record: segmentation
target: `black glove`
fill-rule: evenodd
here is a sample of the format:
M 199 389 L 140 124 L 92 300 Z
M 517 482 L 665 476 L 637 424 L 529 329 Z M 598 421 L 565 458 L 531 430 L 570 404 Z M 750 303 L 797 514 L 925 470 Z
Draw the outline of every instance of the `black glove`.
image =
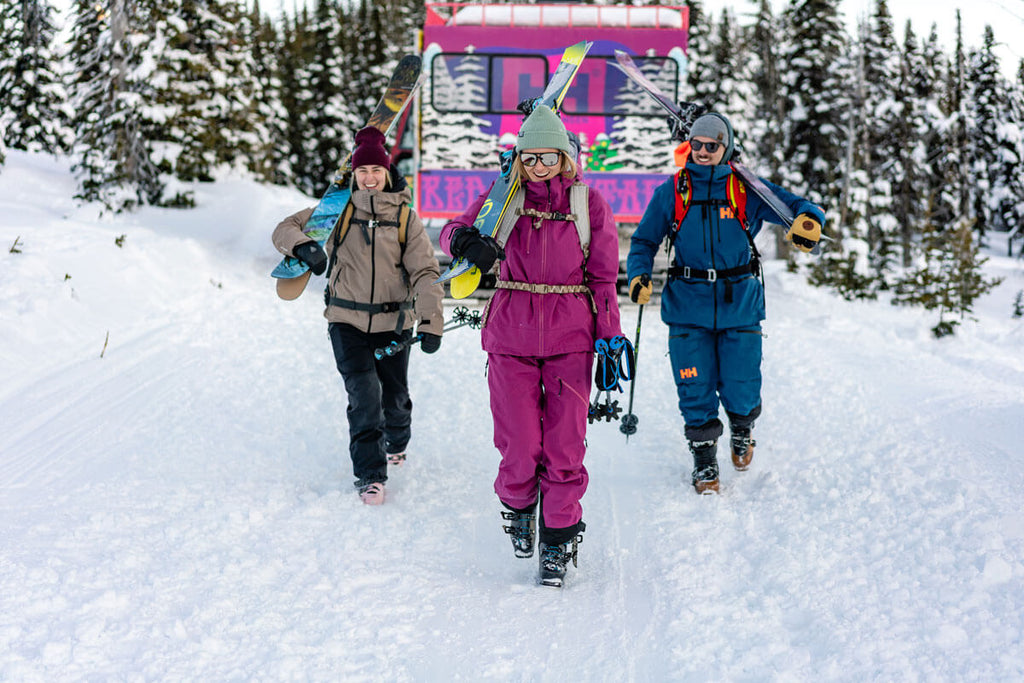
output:
M 425 332 L 421 333 L 421 350 L 425 353 L 432 354 L 439 350 L 441 343 L 441 336 Z
M 326 269 L 328 259 L 326 254 L 320 245 L 314 241 L 310 241 L 299 245 L 292 250 L 297 259 L 307 265 L 314 274 L 319 275 L 323 274 Z
M 452 256 L 464 258 L 476 266 L 485 273 L 490 271 L 496 261 L 504 258 L 504 251 L 492 237 L 485 235 L 481 235 L 477 229 L 466 227 L 456 231 L 451 241 Z

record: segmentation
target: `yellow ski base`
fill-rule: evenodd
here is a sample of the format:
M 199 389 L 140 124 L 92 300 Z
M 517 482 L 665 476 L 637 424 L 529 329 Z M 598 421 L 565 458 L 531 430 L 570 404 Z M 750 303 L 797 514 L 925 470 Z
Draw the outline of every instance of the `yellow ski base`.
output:
M 471 295 L 479 286 L 482 275 L 480 269 L 475 266 L 466 272 L 454 278 L 449 281 L 450 291 L 451 297 L 455 299 L 463 299 Z

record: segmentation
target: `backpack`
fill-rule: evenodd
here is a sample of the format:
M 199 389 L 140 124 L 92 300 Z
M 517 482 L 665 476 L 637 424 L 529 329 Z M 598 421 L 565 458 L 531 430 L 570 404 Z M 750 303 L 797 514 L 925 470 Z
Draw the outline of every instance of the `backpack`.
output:
M 496 241 L 503 247 L 521 215 L 527 215 L 537 219 L 543 219 L 568 220 L 573 222 L 577 232 L 584 255 L 584 263 L 589 255 L 589 247 L 591 235 L 591 229 L 589 211 L 589 188 L 585 183 L 575 182 L 570 188 L 570 214 L 540 212 L 530 209 L 524 210 L 525 192 L 522 187 L 517 188 L 510 201 L 500 226 L 495 234 Z
M 745 185 L 735 172 L 731 172 L 727 181 L 726 192 L 727 198 L 725 207 L 720 204 L 721 200 L 709 200 L 714 205 L 721 206 L 722 217 L 738 219 L 748 241 L 754 261 L 760 261 L 760 255 L 750 234 L 746 211 L 747 193 Z M 675 201 L 674 224 L 668 236 L 666 251 L 670 252 L 682 223 L 692 203 L 692 184 L 689 172 L 684 166 L 675 175 Z M 732 216 L 723 214 L 727 210 L 732 211 Z M 706 204 L 709 202 L 698 200 L 698 204 Z
M 366 228 L 371 221 L 353 218 L 355 210 L 354 203 L 350 200 L 342 211 L 331 237 L 333 247 L 331 259 L 326 272 L 329 276 L 334 266 L 339 247 L 345 238 L 353 222 L 359 224 L 363 230 L 364 237 L 369 244 L 369 238 Z M 376 221 L 377 225 L 388 226 L 398 226 L 398 239 L 401 246 L 401 252 L 404 257 L 406 244 L 407 230 L 411 214 L 411 208 L 407 205 L 401 205 L 396 221 Z

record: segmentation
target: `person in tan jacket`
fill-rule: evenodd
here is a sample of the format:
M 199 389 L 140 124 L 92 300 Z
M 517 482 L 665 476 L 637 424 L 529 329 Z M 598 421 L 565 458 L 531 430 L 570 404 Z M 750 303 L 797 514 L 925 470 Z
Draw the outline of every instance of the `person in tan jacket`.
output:
M 443 326 L 442 285 L 433 284 L 441 272 L 431 242 L 419 217 L 410 210 L 404 242 L 399 239 L 399 210 L 411 201 L 411 193 L 404 179 L 390 163 L 383 133 L 369 126 L 356 134 L 356 147 L 352 157 L 353 176 L 350 202 L 355 206 L 348 230 L 340 240 L 337 229 L 325 243 L 326 251 L 301 231 L 314 209 L 308 208 L 284 219 L 273 232 L 273 244 L 283 254 L 302 260 L 317 275 L 327 272 L 326 316 L 337 367 L 344 381 L 348 399 L 349 447 L 357 489 L 364 504 L 383 504 L 388 465 L 401 466 L 410 437 L 412 404 L 408 388 L 409 346 L 391 356 L 375 359 L 374 350 L 410 339 L 417 320 L 421 351 L 433 353 L 439 350 Z

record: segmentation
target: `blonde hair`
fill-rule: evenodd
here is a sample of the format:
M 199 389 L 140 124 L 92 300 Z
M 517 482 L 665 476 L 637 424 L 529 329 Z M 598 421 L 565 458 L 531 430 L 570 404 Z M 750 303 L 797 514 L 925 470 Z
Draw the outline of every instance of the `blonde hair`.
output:
M 558 174 L 573 180 L 578 174 L 578 168 L 576 163 L 566 152 L 558 150 L 562 161 Z M 517 154 L 514 159 L 510 178 L 517 179 L 521 182 L 529 177 L 526 172 L 526 168 L 522 163 L 520 154 Z

